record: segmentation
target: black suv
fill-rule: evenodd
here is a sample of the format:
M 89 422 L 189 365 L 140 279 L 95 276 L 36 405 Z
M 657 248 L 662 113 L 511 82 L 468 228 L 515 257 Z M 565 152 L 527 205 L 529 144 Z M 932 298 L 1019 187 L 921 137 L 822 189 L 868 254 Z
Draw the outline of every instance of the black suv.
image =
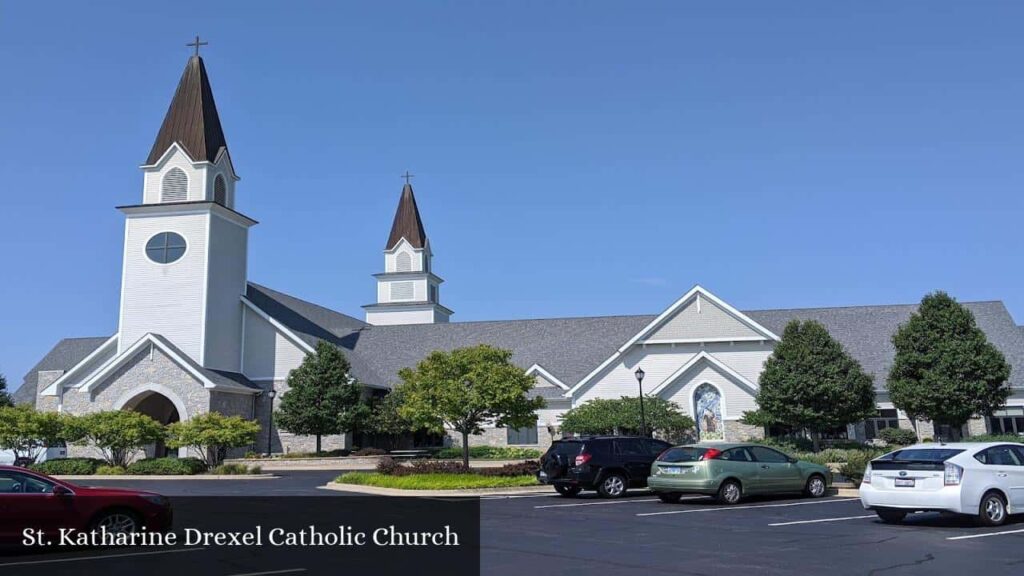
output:
M 584 490 L 596 490 L 602 497 L 615 498 L 624 495 L 629 487 L 645 487 L 652 464 L 660 453 L 673 445 L 663 441 L 644 437 L 594 436 L 593 437 L 571 438 L 555 441 L 540 460 L 541 468 L 537 475 L 540 482 L 553 485 L 558 493 L 566 497 L 574 497 Z

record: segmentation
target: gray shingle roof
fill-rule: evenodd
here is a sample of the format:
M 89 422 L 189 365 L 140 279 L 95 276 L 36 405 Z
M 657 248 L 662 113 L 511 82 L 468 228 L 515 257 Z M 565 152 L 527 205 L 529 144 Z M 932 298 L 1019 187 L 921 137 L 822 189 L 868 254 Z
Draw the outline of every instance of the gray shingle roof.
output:
M 876 389 L 882 390 L 894 357 L 895 351 L 891 343 L 891 336 L 917 309 L 917 304 L 907 305 L 891 305 L 747 311 L 743 313 L 780 336 L 786 324 L 793 319 L 815 320 L 823 324 L 829 331 L 862 366 L 866 372 L 874 375 Z M 1013 387 L 1024 387 L 1024 334 L 1016 324 L 1002 302 L 996 301 L 962 303 L 974 314 L 978 325 L 986 334 L 988 338 L 1005 356 L 1012 367 L 1010 382 Z
M 110 336 L 103 337 L 68 338 L 60 341 L 25 375 L 22 385 L 13 393 L 14 403 L 34 405 L 37 393 L 38 371 L 67 370 L 79 363 L 108 340 Z

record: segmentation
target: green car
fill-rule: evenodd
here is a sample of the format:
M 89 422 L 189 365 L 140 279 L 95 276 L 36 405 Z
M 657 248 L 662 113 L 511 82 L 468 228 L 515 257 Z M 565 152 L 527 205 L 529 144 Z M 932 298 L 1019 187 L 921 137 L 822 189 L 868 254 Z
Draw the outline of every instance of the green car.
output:
M 829 469 L 820 465 L 798 460 L 769 447 L 750 443 L 700 443 L 670 448 L 662 453 L 652 465 L 648 485 L 657 495 L 661 501 L 671 503 L 678 502 L 683 494 L 690 493 L 713 495 L 722 504 L 737 504 L 744 496 L 802 492 L 808 497 L 823 497 L 832 483 L 832 475 Z

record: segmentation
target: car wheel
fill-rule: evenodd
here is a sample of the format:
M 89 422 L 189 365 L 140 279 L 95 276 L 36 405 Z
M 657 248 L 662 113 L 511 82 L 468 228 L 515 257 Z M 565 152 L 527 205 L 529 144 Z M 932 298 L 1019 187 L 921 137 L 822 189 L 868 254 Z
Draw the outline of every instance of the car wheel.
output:
M 103 513 L 94 520 L 91 526 L 91 530 L 97 531 L 104 530 L 108 533 L 115 534 L 124 534 L 137 532 L 140 528 L 139 520 L 135 514 L 129 511 L 123 510 L 113 510 Z
M 990 492 L 983 497 L 979 509 L 978 520 L 981 525 L 986 526 L 997 526 L 1001 525 L 1006 521 L 1007 517 L 1006 503 L 1002 496 L 994 492 Z
M 578 486 L 555 485 L 555 489 L 561 496 L 566 497 L 575 497 L 581 492 L 582 488 Z
M 658 492 L 657 496 L 661 502 L 668 503 L 677 503 L 680 501 L 682 494 L 677 492 Z
M 819 498 L 825 496 L 827 491 L 827 488 L 825 480 L 821 475 L 815 474 L 809 478 L 805 487 L 805 495 L 812 498 Z
M 716 499 L 720 503 L 728 505 L 732 505 L 738 503 L 742 497 L 742 491 L 741 486 L 737 480 L 727 480 L 722 483 L 717 493 Z
M 889 524 L 896 524 L 902 522 L 907 515 L 906 511 L 891 509 L 876 509 L 876 513 L 883 522 Z
M 627 482 L 626 478 L 622 475 L 617 473 L 613 473 L 606 476 L 599 484 L 597 490 L 600 496 L 607 498 L 615 498 L 623 496 L 626 492 Z

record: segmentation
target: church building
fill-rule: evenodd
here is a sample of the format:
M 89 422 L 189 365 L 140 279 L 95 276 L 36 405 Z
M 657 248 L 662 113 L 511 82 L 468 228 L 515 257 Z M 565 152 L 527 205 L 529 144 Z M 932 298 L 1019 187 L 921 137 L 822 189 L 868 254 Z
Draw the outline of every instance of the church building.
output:
M 878 416 L 835 434 L 856 439 L 873 439 L 882 428 L 912 425 L 887 399 L 884 382 L 894 357 L 890 336 L 916 310 L 916 305 L 742 311 L 700 286 L 695 286 L 657 314 L 502 321 L 449 322 L 455 313 L 442 303 L 441 280 L 432 267 L 433 252 L 411 184 L 405 182 L 383 252 L 383 268 L 375 275 L 376 297 L 360 319 L 250 281 L 247 272 L 249 231 L 258 222 L 238 209 L 243 196 L 202 57 L 191 56 L 142 170 L 142 200 L 118 207 L 125 219 L 122 278 L 117 333 L 95 337 L 63 339 L 27 374 L 14 399 L 41 409 L 79 414 L 112 409 L 138 410 L 166 424 L 212 411 L 259 420 L 265 429 L 253 451 L 266 452 L 270 412 L 287 390 L 286 376 L 322 341 L 341 348 L 351 363 L 353 377 L 366 387 L 385 391 L 397 383 L 399 369 L 414 366 L 431 352 L 485 343 L 514 351 L 513 361 L 536 380 L 535 394 L 547 399 L 535 425 L 520 429 L 489 428 L 472 443 L 545 447 L 559 435 L 559 414 L 588 400 L 638 394 L 637 368 L 644 370 L 643 392 L 672 401 L 696 420 L 701 438 L 737 440 L 764 436 L 765 430 L 740 423 L 743 412 L 754 409 L 760 374 L 785 325 L 793 319 L 818 320 L 872 376 L 878 391 Z M 1024 327 L 1017 325 L 1001 301 L 966 303 L 983 331 L 1012 365 L 1013 395 L 1005 409 L 993 417 L 973 420 L 961 433 L 1024 432 Z M 312 450 L 313 438 L 291 435 L 273 427 L 270 431 L 272 452 Z M 352 439 L 325 437 L 324 449 L 345 447 Z M 168 454 L 164 446 L 153 446 L 148 455 Z

